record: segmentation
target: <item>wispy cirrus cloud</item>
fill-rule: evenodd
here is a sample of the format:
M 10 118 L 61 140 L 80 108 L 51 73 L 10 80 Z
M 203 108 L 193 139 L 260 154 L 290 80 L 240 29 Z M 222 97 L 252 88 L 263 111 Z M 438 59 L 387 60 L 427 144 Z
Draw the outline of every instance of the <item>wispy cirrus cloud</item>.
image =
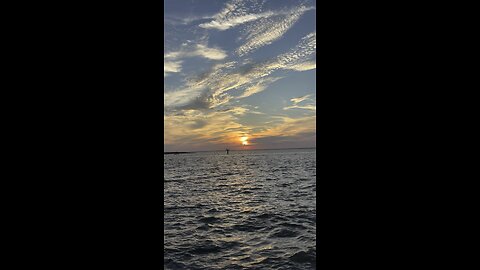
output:
M 292 97 L 291 102 L 293 102 L 294 105 L 298 105 L 297 104 L 306 100 L 308 100 L 311 95 L 310 94 L 308 95 L 303 96 L 301 97 L 293 98 Z
M 182 61 L 164 61 L 164 77 L 167 77 L 169 73 L 176 73 L 181 72 L 181 67 Z
M 317 66 L 313 59 L 316 52 L 316 32 L 312 32 L 305 36 L 300 41 L 292 50 L 287 53 L 281 55 L 277 57 L 277 62 L 281 67 L 283 69 L 287 69 L 299 71 L 303 71 L 312 69 Z
M 227 57 L 226 51 L 219 48 L 212 48 L 202 44 L 196 44 L 195 46 L 191 47 L 182 48 L 182 49 L 178 51 L 170 52 L 164 55 L 164 59 L 180 59 L 190 57 L 201 57 L 212 60 L 221 60 Z
M 295 109 L 302 109 L 307 110 L 316 111 L 316 109 L 315 100 L 314 100 L 310 98 L 312 95 L 305 95 L 305 96 L 294 98 L 293 98 L 290 100 L 293 104 L 290 106 L 285 107 L 284 110 Z M 309 100 L 310 104 L 299 104 L 304 102 Z
M 273 72 L 284 69 L 289 70 L 294 70 L 300 66 L 306 66 L 313 65 L 309 59 L 314 55 L 316 46 L 315 33 L 310 33 L 300 40 L 296 46 L 289 51 L 271 60 L 258 63 L 247 63 L 239 66 L 237 61 L 232 61 L 214 65 L 210 71 L 199 77 L 195 77 L 188 79 L 184 88 L 173 92 L 168 92 L 164 94 L 165 107 L 172 108 L 195 108 L 199 109 L 214 108 L 228 103 L 233 97 L 228 93 L 234 91 L 238 92 L 236 99 L 245 98 L 264 91 L 269 86 L 283 77 L 270 77 Z
M 316 69 L 316 62 L 314 61 L 306 61 L 297 64 L 289 65 L 291 66 L 287 66 L 283 69 L 289 69 L 295 71 L 306 71 Z
M 316 32 L 313 23 L 316 15 L 309 11 L 315 9 L 315 1 L 310 0 L 290 1 L 266 0 L 230 0 L 223 3 L 218 1 L 207 7 L 201 0 L 191 0 L 192 8 L 180 8 L 177 0 L 167 0 L 171 11 L 164 14 L 165 21 L 164 36 L 165 47 L 164 56 L 164 106 L 164 148 L 176 151 L 190 151 L 211 149 L 221 149 L 227 145 L 231 150 L 241 146 L 239 136 L 248 136 L 252 147 L 310 146 L 315 144 L 314 138 L 316 133 L 315 121 L 316 103 L 312 88 L 315 72 L 307 72 L 316 69 Z
M 212 16 L 207 15 L 201 16 L 196 16 L 188 15 L 180 17 L 181 16 L 174 16 L 170 15 L 164 17 L 164 21 L 166 24 L 175 25 L 187 25 L 200 20 L 211 19 L 214 17 Z
M 269 85 L 283 78 L 284 77 L 271 77 L 267 78 L 258 80 L 258 82 L 246 88 L 241 95 L 237 97 L 238 99 L 243 98 L 245 98 L 261 92 L 265 90 Z
M 233 27 L 257 20 L 261 18 L 267 18 L 271 16 L 275 15 L 275 13 L 270 11 L 264 12 L 258 12 L 259 8 L 261 7 L 261 3 L 257 1 L 234 0 L 226 3 L 224 8 L 219 12 L 211 17 L 212 21 L 200 24 L 199 27 L 206 29 L 214 29 L 222 31 L 229 29 Z
M 306 105 L 295 105 L 289 106 L 284 108 L 284 110 L 293 109 L 302 109 L 307 110 L 316 111 L 316 105 L 312 104 L 308 104 Z
M 176 108 L 187 107 L 192 104 L 196 102 L 200 99 L 204 97 L 207 89 L 200 85 L 198 86 L 193 86 L 184 88 L 179 90 L 173 91 L 164 92 L 164 106 L 167 111 L 172 108 Z
M 264 46 L 271 44 L 282 37 L 300 18 L 306 11 L 313 9 L 313 7 L 300 6 L 286 13 L 284 12 L 278 13 L 268 17 L 265 17 L 247 28 L 246 42 L 239 47 L 236 52 L 239 56 L 243 56 Z
M 308 7 L 301 5 L 298 7 L 290 10 L 260 11 L 261 7 L 261 3 L 256 1 L 245 1 L 236 0 L 226 3 L 225 7 L 218 13 L 212 16 L 212 20 L 208 22 L 199 24 L 199 28 L 210 29 L 214 29 L 222 31 L 241 25 L 248 24 L 244 31 L 246 35 L 239 40 L 247 40 L 235 51 L 238 56 L 243 56 L 261 47 L 268 45 L 281 38 L 300 18 L 305 12 L 314 9 L 314 7 Z
M 272 12 L 262 12 L 264 13 L 252 14 L 247 14 L 236 16 L 225 17 L 215 18 L 211 22 L 205 23 L 198 25 L 202 28 L 208 29 L 225 30 L 245 23 L 254 21 L 262 18 L 266 18 L 276 15 Z
M 181 50 L 170 52 L 164 54 L 164 77 L 166 77 L 171 73 L 178 73 L 182 71 L 182 65 L 183 61 L 179 59 L 183 59 L 193 57 L 199 57 L 204 58 L 210 60 L 224 60 L 227 56 L 227 52 L 219 48 L 214 48 L 201 44 L 197 44 L 192 47 L 184 46 Z

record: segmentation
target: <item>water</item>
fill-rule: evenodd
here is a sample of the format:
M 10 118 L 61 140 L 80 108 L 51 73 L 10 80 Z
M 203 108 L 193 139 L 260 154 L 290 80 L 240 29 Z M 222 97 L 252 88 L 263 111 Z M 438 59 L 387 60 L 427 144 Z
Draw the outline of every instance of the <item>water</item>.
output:
M 316 149 L 298 149 L 294 150 L 232 151 L 227 155 L 223 152 L 211 152 L 174 155 L 164 155 L 164 251 L 165 269 L 315 269 L 316 253 Z

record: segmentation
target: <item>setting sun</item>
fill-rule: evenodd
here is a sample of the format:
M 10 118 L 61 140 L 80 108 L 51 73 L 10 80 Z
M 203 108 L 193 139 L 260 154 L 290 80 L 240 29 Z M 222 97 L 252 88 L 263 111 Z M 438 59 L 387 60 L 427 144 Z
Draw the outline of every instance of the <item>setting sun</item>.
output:
M 315 269 L 317 256 L 316 235 L 317 231 L 316 210 L 317 164 L 316 160 L 317 128 L 317 69 L 316 31 L 317 11 L 316 0 L 289 1 L 267 0 L 221 0 L 214 1 L 196 0 L 164 0 L 163 55 L 163 108 L 164 168 L 163 183 L 163 214 L 163 219 L 164 269 L 233 269 L 237 268 L 282 269 Z M 147 151 L 157 159 L 159 154 L 150 147 Z M 160 70 L 156 69 L 156 81 L 160 81 Z M 156 110 L 156 123 L 161 120 Z
M 248 137 L 244 136 L 245 137 L 241 137 L 240 140 L 244 146 L 248 145 Z

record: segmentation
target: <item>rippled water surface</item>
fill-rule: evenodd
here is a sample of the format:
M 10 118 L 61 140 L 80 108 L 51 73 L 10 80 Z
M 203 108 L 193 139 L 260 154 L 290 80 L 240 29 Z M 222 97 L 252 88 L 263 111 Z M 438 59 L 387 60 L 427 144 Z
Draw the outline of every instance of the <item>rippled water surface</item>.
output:
M 232 151 L 227 155 L 223 152 L 212 152 L 172 155 L 164 155 L 164 257 L 166 269 L 315 269 L 316 253 L 316 149 L 297 149 L 296 150 Z

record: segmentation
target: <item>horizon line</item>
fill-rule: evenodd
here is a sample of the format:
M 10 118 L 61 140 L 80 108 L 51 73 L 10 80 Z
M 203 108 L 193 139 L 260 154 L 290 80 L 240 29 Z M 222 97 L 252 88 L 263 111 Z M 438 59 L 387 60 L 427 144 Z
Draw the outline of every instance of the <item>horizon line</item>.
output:
M 316 149 L 316 145 L 315 147 L 302 147 L 282 148 L 273 148 L 253 149 L 229 149 L 229 151 L 252 151 L 271 150 L 280 150 L 299 149 Z M 200 150 L 198 151 L 164 151 L 164 154 L 169 153 L 190 153 L 209 152 L 215 152 L 226 151 L 224 150 Z

